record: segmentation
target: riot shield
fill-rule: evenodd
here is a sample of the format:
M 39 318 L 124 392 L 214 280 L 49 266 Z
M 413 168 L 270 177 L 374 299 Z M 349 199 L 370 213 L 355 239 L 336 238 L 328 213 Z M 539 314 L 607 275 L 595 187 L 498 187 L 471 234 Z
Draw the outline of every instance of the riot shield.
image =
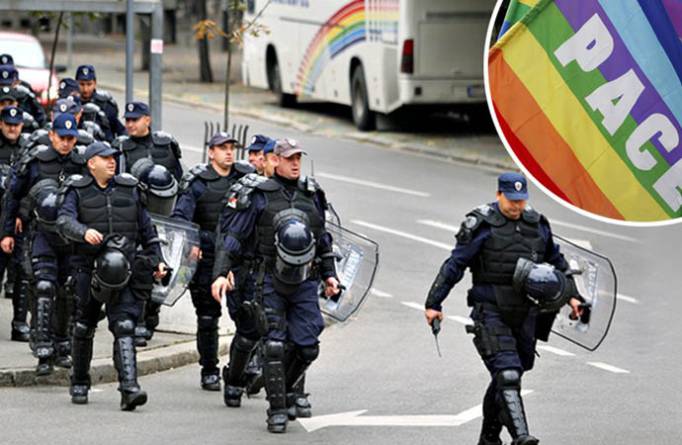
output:
M 332 235 L 334 252 L 337 254 L 336 263 L 337 274 L 340 282 L 345 288 L 339 297 L 328 299 L 324 298 L 323 285 L 321 285 L 320 300 L 321 311 L 333 321 L 343 323 L 349 320 L 352 315 L 358 311 L 365 300 L 373 283 L 377 271 L 379 256 L 377 243 L 365 237 L 350 231 L 329 221 L 325 224 L 327 231 Z
M 563 307 L 555 320 L 552 331 L 556 334 L 588 350 L 593 351 L 597 349 L 607 335 L 615 312 L 617 291 L 617 279 L 614 267 L 608 258 L 597 253 L 579 246 L 555 234 L 554 238 L 571 269 L 580 271 L 580 275 L 573 275 L 580 296 L 585 300 L 583 315 L 578 319 L 571 319 L 571 308 L 567 305 Z
M 172 307 L 184 294 L 197 268 L 200 243 L 198 225 L 179 221 L 153 214 L 151 218 L 161 240 L 161 249 L 164 261 L 172 270 L 170 280 L 163 284 L 155 284 L 152 293 L 152 301 Z

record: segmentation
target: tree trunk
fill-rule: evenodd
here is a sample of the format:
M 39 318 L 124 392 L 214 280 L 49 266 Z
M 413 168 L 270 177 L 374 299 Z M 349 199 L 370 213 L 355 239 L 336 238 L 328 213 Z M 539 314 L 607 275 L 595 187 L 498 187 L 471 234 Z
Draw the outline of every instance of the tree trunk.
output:
M 198 45 L 200 77 L 200 81 L 206 83 L 213 83 L 213 75 L 210 60 L 209 42 L 207 37 L 205 37 L 197 41 Z M 199 20 L 207 20 L 207 6 L 206 4 L 207 0 L 201 0 L 196 2 L 198 17 Z

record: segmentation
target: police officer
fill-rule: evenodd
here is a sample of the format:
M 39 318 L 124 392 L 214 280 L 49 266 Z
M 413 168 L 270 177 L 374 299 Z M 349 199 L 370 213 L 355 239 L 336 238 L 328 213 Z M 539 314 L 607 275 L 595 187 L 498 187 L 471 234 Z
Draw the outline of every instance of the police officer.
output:
M 15 97 L 19 108 L 31 114 L 38 124 L 41 128 L 46 121 L 46 115 L 31 89 L 21 84 L 18 76 L 18 72 L 14 66 L 10 65 L 0 65 L 0 87 L 5 86 L 13 87 Z
M 13 106 L 18 107 L 19 104 L 17 100 L 17 92 L 15 88 L 8 86 L 0 87 L 0 110 L 1 110 L 8 106 Z M 39 125 L 32 115 L 20 109 L 22 114 L 23 122 L 22 132 L 29 134 L 38 129 Z
M 258 174 L 264 174 L 264 146 L 270 141 L 269 137 L 259 134 L 253 136 L 250 144 L 247 148 L 248 154 L 248 162 L 257 170 Z
M 473 286 L 469 291 L 467 302 L 473 309 L 471 316 L 475 326 L 466 330 L 475 334 L 474 343 L 492 378 L 483 401 L 483 422 L 479 445 L 501 445 L 499 436 L 504 424 L 513 439 L 512 445 L 535 445 L 539 441 L 529 433 L 521 396 L 521 376 L 533 367 L 536 339 L 547 339 L 556 312 L 540 314 L 538 309 L 523 295 L 514 289 L 513 275 L 519 259 L 550 263 L 565 272 L 569 267 L 554 241 L 547 218 L 527 205 L 528 196 L 526 178 L 518 173 L 505 173 L 498 178 L 497 202 L 479 206 L 468 214 L 457 235 L 457 243 L 449 258 L 443 264 L 429 292 L 425 305 L 426 321 L 431 325 L 435 319 L 443 320 L 442 303 L 454 285 L 461 280 L 467 267 L 472 270 Z M 574 311 L 579 311 L 579 299 L 571 298 L 570 303 Z
M 122 410 L 130 411 L 147 402 L 147 395 L 140 387 L 137 381 L 136 354 L 133 337 L 136 320 L 142 309 L 142 300 L 136 291 L 139 279 L 146 281 L 153 278 L 159 280 L 166 276 L 166 267 L 161 258 L 158 235 L 138 195 L 136 178 L 128 174 L 115 175 L 117 150 L 102 142 L 95 142 L 86 149 L 84 157 L 87 161 L 88 174 L 70 176 L 61 191 L 63 200 L 58 213 L 57 225 L 61 234 L 77 245 L 74 263 L 79 265 L 76 275 L 78 309 L 73 331 L 73 368 L 70 392 L 73 404 L 87 404 L 90 384 L 89 370 L 93 346 L 93 338 L 103 302 L 106 306 L 109 329 L 114 334 L 114 362 L 118 375 Z M 140 275 L 140 269 L 147 272 Z M 143 250 L 136 249 L 139 244 Z
M 31 234 L 30 256 L 35 283 L 34 288 L 35 300 L 33 305 L 34 311 L 31 319 L 35 329 L 34 354 L 40 359 L 36 371 L 39 376 L 51 373 L 53 364 L 62 367 L 70 367 L 69 321 L 71 296 L 68 291 L 67 280 L 70 274 L 69 261 L 72 247 L 58 235 L 50 224 L 40 224 Z M 15 233 L 22 232 L 31 218 L 25 215 L 18 219 L 20 203 L 25 198 L 34 202 L 42 188 L 51 185 L 58 187 L 69 175 L 82 173 L 86 162 L 75 148 L 77 134 L 75 118 L 67 112 L 56 117 L 49 133 L 50 145 L 34 147 L 23 157 L 12 172 L 4 203 L 2 222 L 3 236 L 0 246 L 7 255 L 13 251 L 15 242 Z M 47 199 L 45 203 L 54 206 L 54 202 Z
M 27 294 L 27 284 L 20 275 L 20 268 L 21 252 L 14 252 L 11 256 L 3 252 L 0 256 L 0 278 L 7 269 L 7 282 L 5 286 L 5 293 L 12 298 L 13 308 L 13 317 L 11 331 L 11 340 L 25 342 L 29 341 L 29 328 L 27 324 L 28 301 Z M 2 109 L 0 113 L 0 168 L 3 172 L 3 177 L 1 187 L 3 195 L 9 178 L 11 167 L 26 140 L 26 136 L 22 134 L 23 121 L 21 110 L 14 106 L 10 106 Z
M 93 102 L 107 116 L 108 126 L 103 125 L 103 129 L 106 133 L 106 140 L 110 141 L 119 136 L 126 134 L 125 128 L 118 119 L 119 112 L 117 103 L 109 92 L 97 89 L 96 71 L 92 65 L 82 65 L 77 68 L 75 78 L 79 85 L 80 91 L 80 97 L 83 105 Z
M 216 391 L 220 390 L 220 379 L 218 366 L 218 324 L 221 313 L 221 305 L 211 297 L 210 290 L 212 279 L 214 260 L 216 229 L 220 213 L 227 203 L 227 197 L 230 187 L 240 178 L 256 170 L 248 164 L 234 161 L 234 146 L 238 141 L 225 132 L 217 132 L 209 141 L 208 164 L 200 164 L 191 169 L 183 178 L 179 197 L 171 217 L 199 224 L 201 257 L 198 268 L 190 285 L 190 290 L 197 317 L 197 348 L 200 356 L 199 363 L 201 367 L 201 387 L 206 390 Z M 237 331 L 230 350 L 238 352 L 246 349 L 246 363 L 257 339 L 250 331 L 244 334 L 242 325 L 235 316 L 236 312 L 228 302 L 230 313 L 236 321 Z M 231 352 L 232 358 L 235 352 Z
M 8 65 L 15 66 L 14 61 L 14 60 L 11 54 L 3 53 L 5 54 L 0 54 L 0 65 Z M 20 84 L 29 89 L 35 96 L 35 92 L 32 87 L 29 83 L 25 81 L 20 79 Z
M 122 151 L 123 155 L 121 170 L 129 173 L 136 162 L 143 158 L 148 158 L 165 167 L 173 174 L 177 181 L 181 180 L 183 172 L 180 162 L 181 152 L 178 142 L 170 134 L 160 131 L 152 132 L 149 108 L 144 102 L 131 102 L 126 104 L 124 115 L 126 128 L 129 136 L 123 136 L 116 139 L 112 145 Z
M 265 384 L 269 405 L 267 424 L 269 432 L 282 433 L 286 431 L 288 415 L 295 419 L 296 411 L 286 410 L 294 404 L 295 395 L 290 391 L 319 353 L 318 337 L 324 326 L 318 302 L 318 287 L 320 278 L 324 281 L 326 296 L 336 295 L 339 291 L 334 264 L 331 237 L 325 230 L 325 216 L 326 201 L 322 191 L 312 178 L 301 178 L 301 160 L 302 150 L 293 140 L 280 140 L 275 147 L 278 162 L 273 178 L 257 181 L 247 188 L 243 183 L 235 187 L 221 218 L 221 244 L 217 250 L 212 295 L 217 300 L 234 288 L 234 275 L 231 270 L 248 250 L 250 241 L 260 262 L 256 276 L 255 301 L 262 300 L 267 318 L 267 331 L 264 347 L 264 370 Z M 316 260 L 316 271 L 311 273 L 311 262 Z
M 75 79 L 71 78 L 61 78 L 58 89 L 58 96 L 61 100 L 72 96 L 80 98 L 80 88 L 79 84 Z

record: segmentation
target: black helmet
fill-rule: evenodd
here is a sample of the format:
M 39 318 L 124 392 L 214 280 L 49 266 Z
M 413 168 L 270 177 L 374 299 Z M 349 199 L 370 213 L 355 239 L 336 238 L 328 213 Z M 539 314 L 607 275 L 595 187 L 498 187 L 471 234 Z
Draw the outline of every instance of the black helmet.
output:
M 47 178 L 39 181 L 31 187 L 28 194 L 36 221 L 40 230 L 50 232 L 56 232 L 56 224 L 58 209 L 58 195 L 59 187 L 56 180 Z
M 131 267 L 123 248 L 128 244 L 124 236 L 117 236 L 110 238 L 103 243 L 103 248 L 94 263 L 94 268 L 91 280 L 91 295 L 98 301 L 105 303 L 111 303 L 116 296 L 118 291 L 127 285 L 131 275 Z
M 296 287 L 307 279 L 310 275 L 316 251 L 316 240 L 309 228 L 307 216 L 301 211 L 294 209 L 287 209 L 277 214 L 274 220 L 276 257 L 273 272 L 275 280 L 289 288 Z
M 131 169 L 131 174 L 136 177 L 140 182 L 140 186 L 142 190 L 141 197 L 143 203 L 147 208 L 149 212 L 165 216 L 169 216 L 173 209 L 178 191 L 178 185 L 177 181 L 164 165 L 156 164 L 150 159 L 144 158 L 136 162 Z
M 576 292 L 572 280 L 569 280 L 566 275 L 548 263 L 534 263 L 528 259 L 520 258 L 517 262 L 513 277 L 513 286 L 516 292 L 524 294 L 543 311 L 558 311 Z

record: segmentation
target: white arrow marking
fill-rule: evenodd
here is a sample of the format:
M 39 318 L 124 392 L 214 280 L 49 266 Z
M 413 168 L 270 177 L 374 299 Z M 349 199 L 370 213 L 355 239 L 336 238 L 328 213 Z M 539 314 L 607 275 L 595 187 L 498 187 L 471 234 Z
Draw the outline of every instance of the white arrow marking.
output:
M 368 410 L 353 411 L 328 415 L 316 416 L 309 418 L 299 418 L 298 420 L 307 432 L 311 432 L 328 427 L 337 426 L 382 426 L 415 427 L 454 427 L 462 425 L 478 418 L 482 416 L 482 406 L 478 405 L 472 408 L 455 415 L 411 415 L 379 416 L 362 416 Z M 532 390 L 522 390 L 524 396 L 533 392 Z
M 412 234 L 389 228 L 381 226 L 367 222 L 359 220 L 352 220 L 351 222 L 355 224 L 370 228 L 375 230 L 380 231 L 398 236 L 408 239 L 437 247 L 449 251 L 455 246 L 443 243 L 429 239 L 413 235 Z
M 617 294 L 617 299 L 633 304 L 639 304 L 639 302 L 636 298 L 621 294 Z
M 393 186 L 369 181 L 338 175 L 323 172 L 319 172 L 314 176 L 358 185 L 366 186 L 373 188 L 422 197 L 429 197 L 432 196 L 428 193 Z
M 375 296 L 381 298 L 393 298 L 393 295 L 390 294 L 379 290 L 375 288 L 371 288 L 371 293 Z
M 402 304 L 413 309 L 420 310 L 418 311 L 423 311 L 425 310 L 425 306 L 422 304 L 420 304 L 412 302 L 403 301 Z
M 460 316 L 455 315 L 451 316 L 447 316 L 448 319 L 452 320 L 464 325 L 473 325 L 473 320 L 469 319 L 471 318 Z

